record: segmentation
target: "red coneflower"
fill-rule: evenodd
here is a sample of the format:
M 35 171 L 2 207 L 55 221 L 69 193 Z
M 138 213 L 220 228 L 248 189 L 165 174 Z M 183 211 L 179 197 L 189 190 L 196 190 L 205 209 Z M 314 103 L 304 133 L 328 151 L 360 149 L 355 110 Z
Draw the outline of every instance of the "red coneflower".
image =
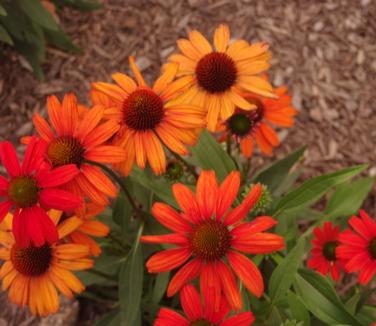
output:
M 312 257 L 308 261 L 308 266 L 324 275 L 330 272 L 332 278 L 336 281 L 339 279 L 340 273 L 340 269 L 343 265 L 343 262 L 338 260 L 336 253 L 336 249 L 338 245 L 338 237 L 340 233 L 340 228 L 337 226 L 333 227 L 332 222 L 325 222 L 323 228 L 316 227 L 313 232 L 315 237 L 312 241 L 313 247 L 311 250 Z
M 161 308 L 157 317 L 154 323 L 154 326 L 232 326 L 248 326 L 252 324 L 254 320 L 253 312 L 243 312 L 226 319 L 226 316 L 230 313 L 230 308 L 225 297 L 222 296 L 220 303 L 220 309 L 216 311 L 214 308 L 215 304 L 213 297 L 203 298 L 203 304 L 198 292 L 193 285 L 187 284 L 182 289 L 180 293 L 180 299 L 181 305 L 186 316 L 186 318 L 173 310 L 166 308 Z
M 223 292 L 231 307 L 241 309 L 242 301 L 237 283 L 233 273 L 224 260 L 226 258 L 233 269 L 246 288 L 259 297 L 263 293 L 264 287 L 261 273 L 253 262 L 239 251 L 251 254 L 265 254 L 284 248 L 283 238 L 277 235 L 263 232 L 276 224 L 275 220 L 268 216 L 261 216 L 250 222 L 241 222 L 256 203 L 261 193 L 260 183 L 254 186 L 240 205 L 232 210 L 230 209 L 237 195 L 240 184 L 240 173 L 233 171 L 218 188 L 215 171 L 202 171 L 197 183 L 196 195 L 186 186 L 178 183 L 173 185 L 173 193 L 183 212 L 179 213 L 169 206 L 163 203 L 154 203 L 152 210 L 154 217 L 162 224 L 176 233 L 158 236 L 143 236 L 142 241 L 150 243 L 163 243 L 176 244 L 178 248 L 169 249 L 155 254 L 148 261 L 146 265 L 149 272 L 154 273 L 164 272 L 177 268 L 189 260 L 175 275 L 168 286 L 167 295 L 171 296 L 178 292 L 183 285 L 199 276 L 204 297 L 212 291 L 216 294 L 217 309 L 219 304 L 220 293 Z
M 110 179 L 105 175 L 99 167 L 88 164 L 88 160 L 97 163 L 114 163 L 123 161 L 126 156 L 125 151 L 118 147 L 107 145 L 107 141 L 118 131 L 119 127 L 116 123 L 109 121 L 103 122 L 104 114 L 104 108 L 96 106 L 90 110 L 88 110 L 78 104 L 74 94 L 66 94 L 61 104 L 56 96 L 49 96 L 47 100 L 48 113 L 52 129 L 45 119 L 37 114 L 33 117 L 33 122 L 39 137 L 47 143 L 46 160 L 54 167 L 61 167 L 67 165 L 74 164 L 77 168 L 79 172 L 77 176 L 64 186 L 68 190 L 78 195 L 88 198 L 92 201 L 104 206 L 109 203 L 108 197 L 116 197 L 117 189 Z M 27 142 L 27 136 L 22 141 Z
M 0 204 L 0 222 L 14 206 L 13 231 L 17 244 L 23 247 L 29 246 L 32 242 L 35 246 L 42 246 L 45 242 L 52 243 L 58 239 L 57 231 L 55 226 L 46 212 L 46 209 L 54 208 L 61 210 L 74 210 L 82 205 L 82 199 L 66 191 L 57 188 L 73 179 L 80 171 L 72 164 L 63 166 L 52 170 L 43 161 L 46 149 L 46 144 L 43 140 L 38 140 L 33 136 L 26 150 L 22 165 L 21 166 L 13 145 L 9 142 L 5 141 L 0 144 L 0 158 L 9 175 L 9 179 L 0 176 L 0 196 L 5 198 Z
M 336 249 L 336 253 L 337 257 L 345 260 L 345 270 L 350 273 L 359 272 L 359 284 L 367 284 L 372 278 L 376 271 L 376 222 L 364 211 L 360 209 L 360 219 L 356 216 L 352 216 L 348 222 L 349 224 L 354 230 L 348 229 L 339 235 L 339 245 Z

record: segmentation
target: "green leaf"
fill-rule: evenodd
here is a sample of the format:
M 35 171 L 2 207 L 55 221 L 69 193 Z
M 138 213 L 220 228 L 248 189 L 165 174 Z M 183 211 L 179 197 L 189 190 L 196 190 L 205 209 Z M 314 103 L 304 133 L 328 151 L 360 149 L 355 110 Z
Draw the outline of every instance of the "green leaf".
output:
M 114 204 L 112 213 L 112 217 L 115 223 L 119 225 L 121 229 L 121 233 L 124 238 L 125 236 L 126 238 L 129 227 L 132 210 L 132 206 L 126 198 L 123 192 L 119 192 L 119 194 Z
M 102 318 L 95 322 L 94 326 L 116 326 L 120 324 L 120 314 L 118 309 L 114 309 L 114 310 L 104 315 Z
M 22 11 L 28 16 L 37 24 L 47 29 L 58 31 L 58 26 L 52 15 L 45 9 L 39 0 L 18 0 L 18 3 Z
M 371 190 L 373 183 L 373 178 L 369 177 L 365 177 L 350 183 L 346 183 L 338 186 L 336 190 L 330 197 L 325 211 L 325 215 L 329 215 L 331 219 L 339 217 L 349 216 L 356 213 Z
M 121 325 L 130 326 L 137 326 L 136 320 L 137 321 L 141 312 L 141 302 L 143 290 L 143 283 L 144 267 L 142 250 L 140 240 L 143 230 L 144 224 L 142 223 L 139 230 L 131 252 L 128 257 L 128 259 L 124 262 L 119 275 L 119 296 L 121 320 Z
M 52 0 L 55 4 L 61 7 L 64 6 L 70 6 L 77 9 L 91 11 L 91 10 L 95 10 L 101 8 L 102 6 L 101 4 L 93 1 L 75 0 Z
M 201 134 L 199 141 L 196 146 L 191 148 L 192 158 L 196 165 L 206 170 L 215 170 L 217 177 L 220 182 L 224 180 L 227 175 L 232 171 L 237 170 L 234 162 L 228 154 L 224 150 L 222 147 L 216 140 L 208 131 L 204 130 Z
M 358 291 L 356 291 L 353 296 L 348 299 L 345 304 L 347 308 L 350 312 L 354 314 L 356 313 L 358 304 L 361 298 L 361 293 Z
M 152 299 L 152 303 L 155 305 L 159 304 L 160 301 L 163 297 L 166 291 L 167 286 L 169 282 L 170 273 L 168 272 L 164 272 L 166 273 L 159 273 L 156 277 L 156 281 L 153 290 Z
M 12 45 L 14 44 L 11 37 L 3 26 L 0 25 L 0 41 L 10 45 Z
M 0 4 L 0 16 L 6 16 L 7 14 L 7 13 L 4 7 Z
M 298 188 L 290 192 L 280 200 L 273 215 L 275 217 L 279 216 L 282 212 L 299 207 L 305 207 L 314 203 L 318 200 L 331 188 L 350 179 L 364 170 L 367 166 L 366 164 L 344 169 L 336 172 L 319 176 L 305 182 Z
M 45 37 L 49 44 L 63 50 L 69 51 L 73 53 L 78 53 L 81 51 L 80 48 L 73 44 L 71 40 L 67 34 L 59 28 L 60 29 L 56 31 L 52 30 L 44 30 Z
M 294 281 L 298 268 L 301 262 L 304 251 L 305 245 L 305 241 L 302 237 L 297 244 L 275 269 L 271 277 L 269 285 L 270 295 L 273 303 L 277 303 L 286 296 L 287 292 L 291 286 Z
M 346 308 L 337 295 L 334 289 L 326 278 L 321 275 L 320 274 L 310 270 L 300 270 L 296 277 L 296 286 L 297 292 L 306 308 L 314 314 L 320 320 L 330 325 L 343 324 L 354 326 L 360 326 L 362 325 Z
M 288 303 L 291 311 L 291 317 L 297 320 L 298 321 L 303 321 L 304 325 L 305 326 L 310 326 L 310 317 L 309 313 L 305 307 L 301 300 L 294 292 L 290 291 L 289 291 L 287 299 L 288 299 Z
M 304 146 L 282 159 L 277 161 L 271 165 L 262 170 L 263 171 L 258 172 L 253 181 L 255 183 L 259 182 L 263 184 L 267 185 L 271 192 L 274 193 L 287 177 L 290 170 L 295 163 L 303 156 L 307 146 Z
M 154 192 L 156 196 L 173 207 L 178 208 L 178 206 L 174 198 L 172 193 L 171 184 L 161 179 L 153 179 L 149 177 L 140 169 L 135 167 L 131 172 L 130 177 L 132 181 L 140 184 L 146 188 Z

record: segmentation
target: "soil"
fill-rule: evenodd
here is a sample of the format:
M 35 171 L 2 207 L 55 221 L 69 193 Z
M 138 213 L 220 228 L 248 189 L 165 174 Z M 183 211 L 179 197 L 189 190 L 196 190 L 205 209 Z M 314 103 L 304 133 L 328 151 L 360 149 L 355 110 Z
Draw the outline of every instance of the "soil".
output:
M 27 63 L 10 49 L 6 49 L 6 57 L 1 59 L 0 70 L 0 139 L 9 139 L 16 143 L 20 137 L 32 132 L 31 118 L 36 111 L 45 116 L 45 101 L 47 95 L 56 94 L 61 97 L 64 93 L 74 91 L 82 102 L 87 102 L 90 82 L 101 80 L 110 81 L 111 72 L 129 72 L 127 57 L 132 54 L 136 56 L 138 64 L 147 80 L 151 81 L 158 75 L 161 65 L 176 48 L 176 40 L 187 35 L 188 30 L 197 29 L 210 36 L 219 23 L 229 23 L 233 38 L 244 38 L 253 42 L 264 40 L 270 44 L 273 55 L 270 77 L 275 86 L 287 84 L 293 97 L 293 104 L 300 110 L 295 128 L 279 133 L 284 142 L 275 154 L 279 157 L 305 144 L 309 145 L 304 164 L 304 177 L 309 177 L 361 163 L 369 163 L 368 175 L 376 176 L 376 102 L 373 97 L 376 86 L 376 0 L 330 0 L 326 1 L 292 0 L 285 1 L 219 0 L 104 0 L 102 9 L 92 12 L 80 12 L 65 8 L 58 14 L 62 26 L 82 50 L 80 55 L 72 55 L 52 48 L 48 49 L 48 62 L 44 67 L 46 77 L 44 82 L 38 82 L 34 77 Z M 0 325 L 29 325 L 40 323 L 24 313 L 7 306 L 0 311 Z M 364 205 L 372 215 L 376 214 L 376 190 L 374 189 Z M 266 161 L 258 155 L 254 164 L 259 165 Z M 84 313 L 85 318 L 95 318 L 94 314 Z

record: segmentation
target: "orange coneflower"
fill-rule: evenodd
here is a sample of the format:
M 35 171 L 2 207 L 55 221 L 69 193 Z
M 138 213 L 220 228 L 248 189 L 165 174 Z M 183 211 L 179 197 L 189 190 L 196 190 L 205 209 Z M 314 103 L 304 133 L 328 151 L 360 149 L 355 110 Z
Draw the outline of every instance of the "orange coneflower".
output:
M 317 227 L 312 231 L 315 237 L 312 241 L 313 247 L 311 251 L 312 257 L 308 261 L 308 267 L 318 271 L 325 276 L 329 271 L 331 276 L 334 281 L 338 281 L 340 274 L 340 268 L 344 266 L 344 262 L 341 260 L 339 260 L 336 254 L 336 249 L 338 245 L 338 237 L 340 233 L 340 229 L 338 225 L 334 227 L 331 222 L 325 222 L 323 228 Z
M 79 216 L 73 215 L 69 216 L 69 214 L 60 211 L 56 211 L 53 217 L 56 224 L 61 224 L 67 219 L 73 218 L 77 218 L 81 221 L 80 225 L 76 229 L 76 230 L 67 235 L 67 239 L 69 242 L 88 246 L 90 251 L 90 255 L 97 257 L 101 254 L 101 249 L 97 242 L 91 237 L 101 238 L 107 236 L 109 232 L 109 227 L 95 218 L 99 214 L 104 210 L 104 206 L 99 206 L 93 203 L 86 203 L 84 212 Z
M 54 167 L 60 167 L 70 164 L 74 164 L 79 168 L 80 172 L 75 178 L 64 186 L 68 190 L 86 197 L 92 201 L 100 205 L 108 205 L 108 197 L 115 197 L 117 192 L 116 188 L 110 179 L 102 172 L 100 168 L 87 163 L 87 161 L 91 161 L 99 163 L 114 163 L 123 161 L 126 157 L 123 149 L 116 146 L 107 145 L 106 142 L 118 131 L 119 127 L 115 122 L 111 121 L 101 122 L 104 116 L 104 108 L 97 106 L 85 113 L 85 109 L 77 105 L 76 97 L 72 94 L 65 95 L 62 103 L 54 96 L 49 96 L 47 100 L 48 114 L 55 133 L 50 127 L 46 120 L 37 113 L 33 118 L 35 128 L 40 137 L 47 142 L 47 151 L 46 156 L 49 163 Z M 27 138 L 24 138 L 24 142 L 27 142 Z
M 287 94 L 287 88 L 283 86 L 275 89 L 275 93 L 279 96 L 278 99 L 271 99 L 249 93 L 243 95 L 247 101 L 256 105 L 256 109 L 251 111 L 247 111 L 237 108 L 235 112 L 232 116 L 219 126 L 218 131 L 224 130 L 227 131 L 223 134 L 222 141 L 228 135 L 237 140 L 240 144 L 241 152 L 246 158 L 250 158 L 253 154 L 255 142 L 263 153 L 267 155 L 271 155 L 274 147 L 278 146 L 280 142 L 276 133 L 268 123 L 281 127 L 287 128 L 294 125 L 294 117 L 298 112 L 291 104 L 291 96 Z
M 187 284 L 182 289 L 180 293 L 180 302 L 186 317 L 184 317 L 173 310 L 166 308 L 161 308 L 155 321 L 153 326 L 212 326 L 216 325 L 221 326 L 248 326 L 252 325 L 255 319 L 252 312 L 244 312 L 227 317 L 231 310 L 225 297 L 222 297 L 220 303 L 220 307 L 217 311 L 215 308 L 215 303 L 212 296 L 200 298 L 200 296 L 198 292 L 192 284 Z
M 165 154 L 161 142 L 171 150 L 181 155 L 188 154 L 185 145 L 194 145 L 198 137 L 196 129 L 204 127 L 204 114 L 201 109 L 192 105 L 182 104 L 173 104 L 171 100 L 175 98 L 192 83 L 193 78 L 187 77 L 173 81 L 177 72 L 178 64 L 169 64 L 165 66 L 164 72 L 154 84 L 152 88 L 148 87 L 134 61 L 134 57 L 129 58 L 131 68 L 136 78 L 138 85 L 129 76 L 119 73 L 111 75 L 117 85 L 100 82 L 93 83 L 93 88 L 109 97 L 109 99 L 94 93 L 94 102 L 102 104 L 105 108 L 105 114 L 109 119 L 117 121 L 121 127 L 113 143 L 125 149 L 127 156 L 125 161 L 117 166 L 124 175 L 128 175 L 136 159 L 138 167 L 145 168 L 147 160 L 156 175 L 164 173 L 166 164 Z
M 168 249 L 153 255 L 146 264 L 149 272 L 154 273 L 165 272 L 176 268 L 186 263 L 175 275 L 168 286 L 167 295 L 171 296 L 178 292 L 182 286 L 200 275 L 201 291 L 204 297 L 215 291 L 217 308 L 220 300 L 220 294 L 223 292 L 231 307 L 241 309 L 242 301 L 237 283 L 232 271 L 225 262 L 225 258 L 246 288 L 259 297 L 263 292 L 264 288 L 262 275 L 254 263 L 241 252 L 252 254 L 265 254 L 284 248 L 283 238 L 275 234 L 262 232 L 277 224 L 275 220 L 267 216 L 258 217 L 250 223 L 242 221 L 258 200 L 261 194 L 261 188 L 260 183 L 254 186 L 240 205 L 232 210 L 230 209 L 237 195 L 240 184 L 240 172 L 234 171 L 218 186 L 214 171 L 203 171 L 198 179 L 195 197 L 191 189 L 182 184 L 173 184 L 173 192 L 177 202 L 183 211 L 180 213 L 164 203 L 154 203 L 152 210 L 154 217 L 162 224 L 176 233 L 158 236 L 143 236 L 142 241 L 149 243 L 163 243 L 176 244 L 178 248 Z
M 360 210 L 360 219 L 356 216 L 352 216 L 348 222 L 353 229 L 354 230 L 348 229 L 339 235 L 339 244 L 336 250 L 336 255 L 341 259 L 345 260 L 345 270 L 350 273 L 359 273 L 358 278 L 360 284 L 366 284 L 371 281 L 372 278 L 376 272 L 376 221 L 369 216 L 365 211 Z
M 227 25 L 219 25 L 214 34 L 214 49 L 201 33 L 195 30 L 189 33 L 189 40 L 181 39 L 176 42 L 182 54 L 174 54 L 168 59 L 179 64 L 179 75 L 193 78 L 193 86 L 187 93 L 182 96 L 181 101 L 196 104 L 207 110 L 207 129 L 215 131 L 218 119 L 227 120 L 233 113 L 236 106 L 248 111 L 256 107 L 244 99 L 241 92 L 250 91 L 268 97 L 276 97 L 271 86 L 265 79 L 255 75 L 268 69 L 270 56 L 266 42 L 251 44 L 243 40 L 238 40 L 229 45 L 230 33 Z
M 2 279 L 2 287 L 4 291 L 9 289 L 9 297 L 11 302 L 23 307 L 27 305 L 33 315 L 45 316 L 51 313 L 56 313 L 59 307 L 58 290 L 68 298 L 72 298 L 74 293 L 81 293 L 85 288 L 76 276 L 70 271 L 87 269 L 92 267 L 93 263 L 89 258 L 89 250 L 87 246 L 57 242 L 38 247 L 31 245 L 25 248 L 19 247 L 10 231 L 11 227 L 11 217 L 10 213 L 3 223 L 4 223 L 0 229 L 0 259 L 5 261 L 0 270 L 0 279 Z M 76 228 L 78 219 L 67 219 L 64 223 L 58 226 L 59 239 L 63 238 Z

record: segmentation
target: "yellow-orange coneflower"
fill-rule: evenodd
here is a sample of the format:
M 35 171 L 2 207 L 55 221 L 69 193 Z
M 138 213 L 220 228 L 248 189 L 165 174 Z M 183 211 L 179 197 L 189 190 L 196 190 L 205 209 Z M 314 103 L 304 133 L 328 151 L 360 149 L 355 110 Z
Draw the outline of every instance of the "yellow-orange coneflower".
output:
M 73 293 L 79 293 L 84 290 L 84 286 L 71 271 L 88 269 L 92 267 L 93 261 L 88 258 L 89 254 L 89 248 L 83 245 L 64 243 L 60 241 L 50 244 L 46 243 L 39 247 L 32 245 L 25 247 L 20 247 L 15 241 L 11 231 L 11 225 L 12 217 L 9 213 L 0 229 L 0 260 L 4 261 L 0 270 L 0 278 L 2 281 L 2 288 L 4 291 L 9 290 L 9 297 L 11 302 L 16 304 L 21 307 L 28 306 L 33 315 L 45 316 L 51 313 L 56 313 L 59 307 L 58 289 L 64 295 L 69 298 L 73 298 Z M 58 226 L 59 239 L 62 239 L 71 233 L 80 223 L 79 219 L 73 218 L 68 219 Z
M 268 50 L 268 44 L 264 42 L 250 44 L 243 40 L 236 40 L 230 44 L 230 32 L 227 25 L 220 25 L 214 32 L 214 48 L 200 32 L 194 30 L 189 33 L 189 39 L 178 39 L 177 44 L 182 54 L 172 54 L 168 61 L 180 64 L 178 75 L 193 78 L 193 86 L 179 99 L 183 102 L 195 104 L 207 110 L 207 128 L 211 131 L 215 131 L 218 119 L 227 120 L 233 113 L 236 106 L 244 110 L 251 110 L 257 107 L 244 99 L 241 92 L 250 91 L 268 97 L 275 97 L 272 87 L 266 80 L 256 75 L 268 69 L 271 56 Z
M 188 154 L 186 145 L 194 145 L 198 137 L 197 129 L 204 127 L 204 113 L 202 109 L 193 105 L 179 104 L 172 101 L 181 94 L 183 90 L 192 84 L 193 78 L 188 76 L 174 81 L 178 68 L 178 64 L 167 64 L 162 74 L 151 87 L 147 85 L 135 64 L 134 58 L 130 56 L 129 61 L 137 82 L 125 74 L 117 73 L 111 75 L 116 84 L 100 82 L 93 83 L 93 88 L 103 94 L 93 93 L 92 98 L 96 104 L 100 104 L 105 107 L 105 113 L 106 117 L 119 123 L 120 129 L 114 140 L 115 145 L 120 146 L 126 150 L 126 159 L 120 164 L 115 165 L 125 176 L 129 174 L 135 161 L 139 167 L 145 168 L 147 161 L 155 174 L 159 175 L 165 172 L 166 160 L 162 143 L 172 151 L 182 155 Z

